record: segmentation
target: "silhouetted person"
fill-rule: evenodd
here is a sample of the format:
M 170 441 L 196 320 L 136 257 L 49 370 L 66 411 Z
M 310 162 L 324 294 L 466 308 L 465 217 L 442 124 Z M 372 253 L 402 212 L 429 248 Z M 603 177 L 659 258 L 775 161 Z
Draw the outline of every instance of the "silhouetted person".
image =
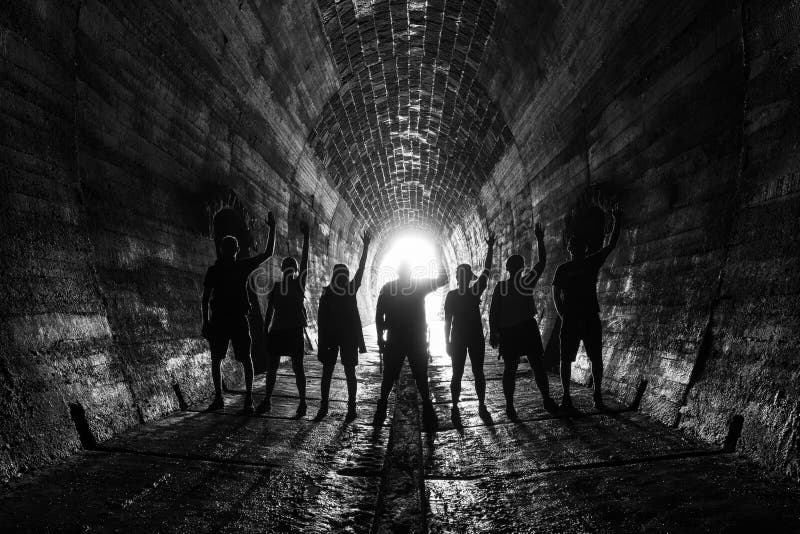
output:
M 239 245 L 236 238 L 229 235 L 222 238 L 219 248 L 219 257 L 216 263 L 209 268 L 205 276 L 202 300 L 202 335 L 209 341 L 212 363 L 212 375 L 215 391 L 215 397 L 208 410 L 221 409 L 224 405 L 221 383 L 221 363 L 226 355 L 229 343 L 233 346 L 234 357 L 244 366 L 246 393 L 243 413 L 253 413 L 252 387 L 253 379 L 253 366 L 250 350 L 251 341 L 247 316 L 250 306 L 247 295 L 246 286 L 249 275 L 273 254 L 275 239 L 275 219 L 270 211 L 267 221 L 269 235 L 266 247 L 263 253 L 246 259 L 238 260 Z
M 376 324 L 378 343 L 384 359 L 384 365 L 380 396 L 378 403 L 374 422 L 379 425 L 385 417 L 387 408 L 387 400 L 394 382 L 398 378 L 404 359 L 408 357 L 410 367 L 423 401 L 423 418 L 427 426 L 435 422 L 435 416 L 429 390 L 427 371 L 427 324 L 425 314 L 425 296 L 448 283 L 448 276 L 445 269 L 440 249 L 438 257 L 440 272 L 435 279 L 412 279 L 409 264 L 401 264 L 398 269 L 398 278 L 384 285 L 380 292 L 376 307 Z
M 297 418 L 303 417 L 307 412 L 306 395 L 306 380 L 303 363 L 304 351 L 304 332 L 307 322 L 304 304 L 309 252 L 309 225 L 301 221 L 300 226 L 303 237 L 303 244 L 301 260 L 299 267 L 294 257 L 285 257 L 281 263 L 282 279 L 273 286 L 268 298 L 268 305 L 265 321 L 267 325 L 267 344 L 268 358 L 266 376 L 266 396 L 258 408 L 259 412 L 271 410 L 271 397 L 275 384 L 281 356 L 286 355 L 291 357 L 293 370 L 300 399 L 296 414 Z
M 571 365 L 575 360 L 581 339 L 591 364 L 594 393 L 594 404 L 597 409 L 604 409 L 601 386 L 603 374 L 602 345 L 602 333 L 596 287 L 600 269 L 610 253 L 616 246 L 619 238 L 621 211 L 618 206 L 612 210 L 613 227 L 608 245 L 591 255 L 586 256 L 587 244 L 579 235 L 572 235 L 567 242 L 571 260 L 560 265 L 556 270 L 552 284 L 553 297 L 556 309 L 561 318 L 560 343 L 560 368 L 561 380 L 564 394 L 561 406 L 569 410 L 573 406 L 570 394 Z
M 324 288 L 319 301 L 318 314 L 318 358 L 323 366 L 321 386 L 321 401 L 316 420 L 320 420 L 328 414 L 330 386 L 338 355 L 344 368 L 348 392 L 348 404 L 347 419 L 353 419 L 356 415 L 356 404 L 357 384 L 355 367 L 358 363 L 358 352 L 366 353 L 362 327 L 358 310 L 356 295 L 361 285 L 365 267 L 371 235 L 367 231 L 363 237 L 363 248 L 358 268 L 352 280 L 350 280 L 348 267 L 342 263 L 334 265 L 330 284 Z
M 484 265 L 484 269 L 476 281 L 472 283 L 476 278 L 469 264 L 460 264 L 456 270 L 457 289 L 449 291 L 444 302 L 445 324 L 445 340 L 448 353 L 451 357 L 452 367 L 451 392 L 453 411 L 457 411 L 461 389 L 461 382 L 468 353 L 469 355 L 479 403 L 479 413 L 484 414 L 488 413 L 485 404 L 486 381 L 483 369 L 485 353 L 485 339 L 480 309 L 480 300 L 488 284 L 493 255 L 495 235 L 491 232 L 486 242 L 488 247 Z
M 534 228 L 539 257 L 538 261 L 529 272 L 524 273 L 525 261 L 521 255 L 510 256 L 505 264 L 510 278 L 497 284 L 493 293 L 490 309 L 490 342 L 493 347 L 499 347 L 499 354 L 504 359 L 503 389 L 506 400 L 506 410 L 508 417 L 515 420 L 517 416 L 514 404 L 516 373 L 521 356 L 526 356 L 532 368 L 537 385 L 541 393 L 545 409 L 551 411 L 556 409 L 556 405 L 549 394 L 549 381 L 543 362 L 544 349 L 536 318 L 537 312 L 534 297 L 534 289 L 546 265 L 546 252 L 543 239 L 545 233 L 538 222 Z

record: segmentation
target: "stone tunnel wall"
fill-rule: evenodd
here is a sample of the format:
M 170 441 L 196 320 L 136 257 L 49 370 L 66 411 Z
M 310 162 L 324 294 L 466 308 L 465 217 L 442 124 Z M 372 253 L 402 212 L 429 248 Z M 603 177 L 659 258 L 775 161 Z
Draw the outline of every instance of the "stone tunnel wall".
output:
M 722 446 L 739 415 L 744 419 L 738 450 L 796 479 L 800 414 L 797 312 L 798 307 L 798 72 L 798 6 L 790 2 L 641 2 L 569 2 L 503 3 L 480 78 L 507 116 L 517 144 L 507 151 L 482 191 L 480 204 L 451 235 L 461 256 L 479 265 L 484 249 L 474 238 L 487 223 L 499 233 L 497 269 L 511 252 L 531 253 L 533 218 L 544 221 L 549 260 L 538 294 L 541 325 L 550 365 L 556 364 L 558 320 L 551 302 L 550 285 L 556 266 L 566 259 L 564 238 L 580 205 L 619 201 L 626 212 L 619 249 L 609 258 L 599 284 L 604 330 L 605 388 L 631 403 L 646 383 L 640 408 L 671 425 L 678 425 Z M 574 366 L 573 377 L 589 383 L 589 362 L 582 356 Z
M 81 404 L 98 439 L 178 407 L 172 384 L 179 383 L 188 402 L 210 391 L 206 346 L 197 334 L 197 315 L 203 271 L 215 258 L 208 225 L 215 209 L 235 199 L 253 220 L 254 249 L 263 245 L 263 216 L 272 208 L 280 219 L 277 256 L 299 253 L 298 220 L 308 218 L 314 227 L 310 312 L 334 261 L 356 266 L 362 223 L 330 185 L 328 172 L 305 143 L 326 102 L 341 89 L 337 71 L 312 2 L 271 2 L 205 7 L 196 2 L 92 2 L 14 2 L 0 14 L 2 117 L 2 205 L 6 212 L 0 255 L 9 290 L 0 318 L 0 477 L 5 478 L 68 454 L 79 446 L 68 405 Z M 549 363 L 555 363 L 558 322 L 551 303 L 549 285 L 556 265 L 565 259 L 563 237 L 585 203 L 620 200 L 625 210 L 623 240 L 603 271 L 600 286 L 605 332 L 606 388 L 630 402 L 645 381 L 642 410 L 721 444 L 732 422 L 742 421 L 739 450 L 797 479 L 799 403 L 797 349 L 797 229 L 798 19 L 796 2 L 609 1 L 604 3 L 499 1 L 476 78 L 507 119 L 514 140 L 495 165 L 475 207 L 449 235 L 448 262 L 483 262 L 485 226 L 497 230 L 496 271 L 510 253 L 532 254 L 532 219 L 545 223 L 549 262 L 537 296 Z M 588 363 L 581 358 L 575 365 L 575 378 L 588 381 Z M 371 303 L 361 296 L 363 319 L 370 321 Z
M 335 255 L 336 260 L 356 263 L 361 227 L 328 183 L 326 172 L 304 146 L 312 120 L 339 82 L 324 40 L 315 29 L 316 10 L 305 2 L 265 3 L 255 12 L 249 3 L 202 7 L 193 2 L 108 2 L 11 2 L 0 13 L 0 91 L 3 223 L 0 227 L 0 253 L 7 291 L 0 314 L 0 476 L 4 479 L 72 452 L 80 445 L 68 405 L 80 405 L 96 438 L 102 439 L 139 422 L 151 420 L 179 407 L 173 384 L 178 384 L 187 403 L 211 394 L 207 344 L 199 336 L 199 307 L 204 269 L 216 259 L 209 225 L 215 210 L 236 199 L 252 221 L 253 251 L 265 245 L 264 216 L 273 209 L 279 222 L 277 255 L 300 253 L 299 219 L 306 218 L 315 226 L 311 253 Z M 310 316 L 314 317 L 321 276 L 330 269 L 329 261 L 312 260 Z M 241 370 L 231 363 L 225 370 L 228 383 L 236 385 Z
M 707 439 L 722 442 L 735 418 L 743 418 L 738 449 L 783 471 L 796 480 L 800 479 L 800 362 L 798 358 L 800 309 L 800 133 L 800 4 L 788 2 L 745 2 L 743 42 L 747 61 L 747 75 L 742 173 L 734 196 L 735 215 L 726 249 L 726 259 L 709 318 L 709 325 L 680 424 Z

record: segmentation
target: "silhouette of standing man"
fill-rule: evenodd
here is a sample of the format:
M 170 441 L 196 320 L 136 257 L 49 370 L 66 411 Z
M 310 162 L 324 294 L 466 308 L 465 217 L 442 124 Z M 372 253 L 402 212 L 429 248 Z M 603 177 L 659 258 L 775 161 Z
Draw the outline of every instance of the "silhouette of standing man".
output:
M 506 261 L 506 268 L 510 276 L 507 280 L 498 283 L 493 293 L 490 309 L 490 342 L 493 347 L 499 347 L 499 354 L 504 359 L 503 389 L 506 400 L 506 412 L 509 418 L 513 420 L 517 418 L 513 400 L 515 388 L 516 374 L 521 356 L 526 355 L 533 370 L 535 379 L 542 396 L 544 408 L 551 412 L 557 408 L 549 393 L 549 381 L 543 362 L 544 349 L 536 318 L 537 311 L 534 299 L 534 289 L 546 265 L 546 252 L 544 242 L 544 233 L 540 224 L 536 222 L 534 229 L 538 250 L 539 260 L 527 274 L 523 274 L 525 262 L 521 255 L 513 255 Z
M 586 256 L 587 244 L 579 235 L 572 235 L 567 242 L 571 260 L 560 265 L 556 270 L 552 284 L 554 304 L 561 319 L 560 342 L 560 371 L 563 390 L 562 408 L 569 409 L 573 407 L 570 392 L 571 365 L 575 360 L 581 339 L 591 364 L 594 392 L 593 396 L 595 407 L 600 410 L 604 409 L 601 386 L 603 374 L 602 345 L 602 334 L 596 286 L 600 269 L 613 249 L 616 247 L 620 233 L 621 208 L 615 207 L 612 211 L 613 227 L 608 245 L 591 255 Z
M 358 352 L 366 353 L 362 327 L 357 305 L 356 294 L 361 285 L 372 234 L 366 232 L 363 237 L 363 248 L 358 268 L 352 280 L 349 279 L 349 268 L 343 264 L 334 265 L 330 284 L 324 288 L 319 301 L 318 314 L 318 359 L 324 365 L 321 383 L 321 401 L 319 410 L 315 420 L 321 420 L 327 415 L 329 407 L 329 395 L 332 376 L 337 358 L 340 354 L 345 373 L 348 392 L 348 409 L 346 417 L 349 421 L 356 417 L 356 405 L 357 383 L 355 369 L 358 362 Z
M 394 381 L 398 378 L 404 359 L 408 357 L 410 367 L 423 401 L 423 418 L 427 426 L 433 424 L 435 417 L 429 391 L 427 371 L 427 324 L 425 314 L 425 296 L 448 283 L 448 279 L 440 248 L 437 253 L 440 272 L 435 279 L 412 279 L 410 266 L 404 262 L 398 268 L 398 278 L 384 285 L 380 292 L 376 307 L 376 325 L 379 348 L 383 354 L 384 365 L 380 396 L 375 414 L 374 423 L 378 425 L 382 423 L 386 415 L 388 397 L 391 391 Z
M 304 353 L 304 328 L 308 325 L 304 304 L 309 254 L 309 238 L 310 230 L 307 222 L 300 222 L 300 229 L 303 235 L 303 245 L 299 271 L 297 261 L 292 257 L 285 257 L 281 263 L 282 279 L 273 286 L 268 298 L 268 305 L 265 322 L 268 326 L 267 343 L 268 358 L 266 376 L 266 396 L 258 408 L 259 412 L 271 410 L 271 397 L 275 384 L 281 356 L 286 355 L 291 357 L 293 370 L 300 399 L 296 414 L 297 418 L 303 417 L 307 412 L 306 395 L 306 380 L 303 361 Z
M 479 403 L 479 413 L 485 416 L 488 412 L 485 405 L 486 380 L 483 369 L 485 353 L 485 340 L 480 309 L 480 300 L 487 287 L 493 258 L 493 248 L 496 236 L 491 232 L 486 242 L 488 247 L 484 265 L 484 269 L 476 281 L 472 283 L 476 278 L 469 264 L 461 264 L 456 268 L 457 289 L 449 291 L 444 301 L 445 325 L 445 340 L 448 353 L 451 357 L 452 367 L 451 392 L 453 412 L 457 412 L 461 389 L 461 382 L 468 352 L 475 381 L 475 388 Z
M 246 288 L 247 281 L 250 274 L 273 254 L 275 239 L 275 219 L 270 211 L 267 220 L 269 231 L 268 241 L 264 253 L 238 261 L 239 246 L 236 237 L 228 235 L 222 238 L 219 249 L 219 257 L 216 263 L 209 268 L 205 276 L 202 300 L 202 335 L 209 341 L 212 363 L 212 377 L 215 390 L 215 398 L 207 410 L 216 410 L 225 407 L 221 389 L 221 363 L 226 355 L 229 341 L 232 345 L 235 358 L 243 365 L 245 377 L 246 395 L 242 412 L 248 414 L 253 412 L 252 387 L 254 373 L 250 350 L 251 341 L 247 314 L 250 308 Z

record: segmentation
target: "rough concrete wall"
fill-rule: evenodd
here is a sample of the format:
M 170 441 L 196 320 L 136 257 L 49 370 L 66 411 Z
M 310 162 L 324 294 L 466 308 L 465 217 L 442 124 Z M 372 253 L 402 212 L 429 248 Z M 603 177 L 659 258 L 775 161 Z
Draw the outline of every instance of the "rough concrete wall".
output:
M 134 400 L 124 375 L 94 264 L 95 248 L 89 237 L 89 217 L 77 177 L 77 153 L 75 123 L 75 48 L 76 6 L 65 3 L 41 3 L 36 6 L 18 5 L 3 9 L 1 16 L 2 86 L 0 99 L 2 168 L 0 201 L 5 219 L 0 229 L 0 254 L 4 276 L 3 303 L 0 322 L 0 479 L 5 479 L 29 467 L 64 455 L 79 446 L 78 435 L 70 418 L 69 403 L 81 403 L 92 415 L 99 439 L 136 422 Z
M 719 270 L 726 229 L 719 224 L 738 159 L 737 132 L 741 123 L 741 65 L 737 10 L 699 3 L 608 2 L 603 5 L 576 3 L 507 4 L 496 26 L 505 28 L 492 51 L 501 68 L 485 74 L 484 81 L 511 121 L 519 156 L 510 151 L 481 194 L 491 222 L 496 227 L 514 227 L 508 252 L 529 250 L 531 221 L 534 217 L 545 221 L 549 259 L 540 292 L 541 325 L 546 344 L 559 328 L 547 287 L 558 264 L 566 259 L 562 237 L 570 214 L 587 190 L 598 188 L 607 198 L 621 200 L 626 211 L 621 249 L 608 260 L 599 289 L 604 310 L 607 388 L 631 400 L 641 380 L 649 380 L 644 406 L 664 420 L 674 422 L 707 318 L 707 304 Z M 588 380 L 588 364 L 581 358 L 575 368 L 575 378 Z M 521 20 L 553 21 L 532 32 Z
M 549 259 L 539 298 L 544 343 L 555 340 L 559 325 L 548 292 L 555 266 L 566 259 L 564 238 L 578 208 L 604 201 L 620 201 L 625 212 L 621 244 L 601 273 L 599 288 L 605 337 L 606 388 L 630 403 L 646 380 L 642 409 L 669 424 L 677 424 L 709 342 L 706 333 L 724 327 L 722 335 L 711 334 L 722 377 L 715 385 L 710 377 L 704 399 L 686 412 L 701 420 L 685 425 L 716 441 L 723 440 L 731 415 L 749 407 L 758 421 L 771 401 L 779 408 L 762 423 L 752 423 L 749 454 L 781 468 L 788 454 L 796 455 L 797 397 L 789 383 L 796 381 L 797 365 L 787 358 L 797 348 L 794 303 L 796 288 L 792 277 L 797 209 L 793 193 L 797 163 L 790 157 L 797 97 L 793 91 L 795 56 L 788 53 L 797 42 L 774 37 L 792 24 L 788 2 L 755 11 L 752 32 L 768 36 L 751 45 L 754 55 L 767 48 L 758 67 L 768 74 L 748 77 L 742 41 L 748 37 L 740 4 L 726 2 L 597 2 L 501 2 L 485 68 L 479 77 L 508 118 L 516 143 L 501 160 L 481 193 L 482 208 L 507 245 L 497 265 L 510 253 L 530 251 L 532 217 L 545 221 Z M 763 217 L 773 218 L 765 230 L 777 239 L 776 259 L 754 262 L 753 257 L 768 250 L 753 225 Z M 766 290 L 774 292 L 780 304 L 752 324 Z M 749 197 L 770 199 L 739 214 L 739 208 L 755 201 L 742 198 L 741 183 L 754 190 Z M 573 369 L 576 380 L 590 380 L 588 361 L 581 356 Z M 721 402 L 729 380 L 741 385 L 733 402 Z M 764 102 L 744 115 L 746 102 L 758 97 Z M 751 165 L 741 181 L 743 146 Z M 767 130 L 750 124 L 777 120 Z M 753 373 L 764 381 L 751 392 Z M 772 341 L 777 345 L 763 353 L 757 347 Z M 762 268 L 770 274 L 753 285 Z M 723 304 L 725 291 L 738 297 Z M 741 365 L 746 373 L 733 379 Z M 464 228 L 476 226 L 465 219 Z
M 203 273 L 216 257 L 209 227 L 212 213 L 234 194 L 252 220 L 253 250 L 264 246 L 263 219 L 270 208 L 279 219 L 278 255 L 300 253 L 299 219 L 306 218 L 323 228 L 314 232 L 312 252 L 343 251 L 346 243 L 359 243 L 352 214 L 327 187 L 328 176 L 304 147 L 311 122 L 339 83 L 312 6 L 301 2 L 201 6 L 194 2 L 119 2 L 13 2 L 0 16 L 2 43 L 2 202 L 8 218 L 2 230 L 2 259 L 9 289 L 0 321 L 2 385 L 0 389 L 0 478 L 5 478 L 69 453 L 80 444 L 67 405 L 80 403 L 98 440 L 141 421 L 151 420 L 179 406 L 172 386 L 179 383 L 188 402 L 210 393 L 207 346 L 198 334 L 198 311 Z M 318 287 L 324 262 L 312 261 L 312 287 Z M 226 369 L 227 381 L 235 383 L 241 371 L 231 363 Z M 315 316 L 314 294 L 308 310 Z
M 734 432 L 741 431 L 737 449 L 785 472 L 795 480 L 800 479 L 800 366 L 798 359 L 800 312 L 800 200 L 800 32 L 800 4 L 787 1 L 745 2 L 743 14 L 744 40 L 748 76 L 744 130 L 743 167 L 736 195 L 736 214 L 727 248 L 727 255 L 710 318 L 710 324 L 680 425 L 712 441 L 723 443 L 731 427 Z

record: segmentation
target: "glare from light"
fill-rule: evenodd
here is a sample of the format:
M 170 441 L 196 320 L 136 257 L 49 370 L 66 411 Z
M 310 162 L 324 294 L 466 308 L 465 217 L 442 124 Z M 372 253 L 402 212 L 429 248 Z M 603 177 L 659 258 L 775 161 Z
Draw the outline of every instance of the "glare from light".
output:
M 407 233 L 399 236 L 391 242 L 387 251 L 382 258 L 377 275 L 378 287 L 383 287 L 383 285 L 397 278 L 397 268 L 404 262 L 408 264 L 411 270 L 412 278 L 435 278 L 439 272 L 439 264 L 434 243 L 426 235 L 418 233 Z M 431 352 L 438 353 L 443 351 L 444 341 L 441 332 L 442 328 L 437 326 L 443 317 L 443 297 L 448 287 L 427 295 L 425 302 L 426 319 L 429 325 Z
M 393 241 L 382 259 L 379 271 L 379 281 L 381 285 L 397 277 L 397 269 L 402 263 L 406 263 L 410 267 L 413 278 L 420 278 L 435 277 L 438 272 L 438 264 L 434 244 L 425 235 L 413 233 L 399 236 Z

